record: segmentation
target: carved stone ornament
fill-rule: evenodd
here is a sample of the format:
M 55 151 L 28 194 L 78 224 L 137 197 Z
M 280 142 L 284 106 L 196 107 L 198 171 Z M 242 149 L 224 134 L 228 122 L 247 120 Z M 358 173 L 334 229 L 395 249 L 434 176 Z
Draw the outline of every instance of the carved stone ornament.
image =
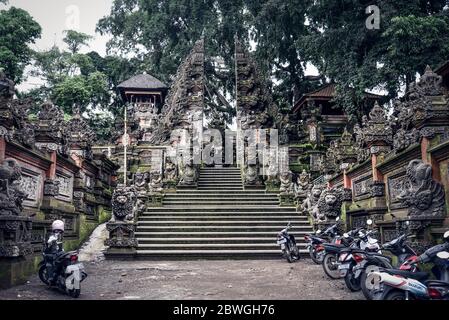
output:
M 192 50 L 179 67 L 172 83 L 164 104 L 159 114 L 154 116 L 152 120 L 153 124 L 150 128 L 146 128 L 144 134 L 145 140 L 154 145 L 164 145 L 169 144 L 171 132 L 176 129 L 184 129 L 192 131 L 191 123 L 195 120 L 202 119 L 202 114 L 204 106 L 204 40 L 202 39 L 196 42 Z
M 137 240 L 135 237 L 135 223 L 129 223 L 122 221 L 116 221 L 114 222 L 109 222 L 106 224 L 106 228 L 109 233 L 109 238 L 105 240 L 105 245 L 114 248 L 133 248 L 137 247 Z
M 196 168 L 193 163 L 193 159 L 191 158 L 190 158 L 185 165 L 182 171 L 181 179 L 180 180 L 179 185 L 184 186 L 191 186 L 196 185 L 197 181 L 197 172 Z
M 177 170 L 176 165 L 170 160 L 168 158 L 165 164 L 164 177 L 164 181 L 176 181 L 177 179 Z
M 19 182 L 22 176 L 22 172 L 17 160 L 10 158 L 6 158 L 0 168 L 0 216 L 20 216 L 23 208 L 22 205 L 24 199 L 28 196 L 21 190 Z
M 302 212 L 306 213 L 312 217 L 314 219 L 316 218 L 317 208 L 318 202 L 320 198 L 321 194 L 325 188 L 325 186 L 324 185 L 314 184 L 310 191 L 308 193 L 307 197 L 302 203 L 301 208 L 300 208 Z
M 370 186 L 370 193 L 371 197 L 381 197 L 385 196 L 385 183 L 382 181 L 373 181 Z
M 134 184 L 133 184 L 136 190 L 138 196 L 145 196 L 147 193 L 148 189 L 149 173 L 147 172 L 136 172 L 134 176 Z
M 294 186 L 295 193 L 295 197 L 298 198 L 303 198 L 307 197 L 307 194 L 312 185 L 311 184 L 310 177 L 310 173 L 307 173 L 305 169 L 298 175 L 296 183 Z
M 317 222 L 323 222 L 329 219 L 333 220 L 340 216 L 341 212 L 342 198 L 342 190 L 334 188 L 332 189 L 326 189 L 321 193 L 319 201 L 318 200 L 317 210 L 314 215 Z
M 406 174 L 407 178 L 405 182 L 402 190 L 398 198 L 401 202 L 407 206 L 408 210 L 408 215 L 412 217 L 433 218 L 442 218 L 446 216 L 445 201 L 445 194 L 443 186 L 438 182 L 432 179 L 432 167 L 420 160 L 413 160 L 408 164 Z
M 118 185 L 113 194 L 112 199 L 112 214 L 116 221 L 133 220 L 136 212 L 136 202 L 137 196 L 135 188 L 132 186 L 130 187 L 122 185 Z
M 59 193 L 59 189 L 60 181 L 55 179 L 46 179 L 44 182 L 44 196 L 57 196 Z
M 280 174 L 280 194 L 283 195 L 294 195 L 294 186 L 292 180 L 292 172 L 290 171 L 285 171 Z
M 161 194 L 163 190 L 163 178 L 161 173 L 157 171 L 153 171 L 150 173 L 149 192 L 150 195 L 154 195 Z
M 66 124 L 66 130 L 69 142 L 71 146 L 75 145 L 85 150 L 83 156 L 88 159 L 92 159 L 92 153 L 91 148 L 96 138 L 96 134 L 95 133 L 84 119 L 81 114 L 79 107 L 73 107 L 73 116 L 71 120 Z
M 43 103 L 38 114 L 38 118 L 36 130 L 36 146 L 47 147 L 49 143 L 58 145 L 58 152 L 62 155 L 68 156 L 69 144 L 67 128 L 64 118 L 64 114 L 62 110 L 51 102 L 49 101 Z
M 354 130 L 356 134 L 356 141 L 360 142 L 362 148 L 366 149 L 372 146 L 388 146 L 393 144 L 393 132 L 392 128 L 389 124 L 389 121 L 385 110 L 376 101 L 374 106 L 369 115 L 369 119 L 365 122 L 360 130 L 358 128 Z

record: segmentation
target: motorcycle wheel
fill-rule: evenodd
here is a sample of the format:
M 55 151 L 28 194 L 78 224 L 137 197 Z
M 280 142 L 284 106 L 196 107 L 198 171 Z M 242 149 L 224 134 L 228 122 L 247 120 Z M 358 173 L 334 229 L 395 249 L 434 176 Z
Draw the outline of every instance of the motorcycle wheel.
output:
M 361 289 L 364 296 L 367 300 L 373 300 L 373 295 L 374 290 L 372 290 L 368 289 L 366 282 L 368 273 L 366 271 L 375 266 L 376 265 L 368 265 L 362 272 L 360 276 L 360 279 Z
M 345 283 L 349 290 L 353 292 L 356 292 L 361 290 L 361 277 L 357 278 L 355 278 L 355 274 L 353 273 L 351 269 L 349 269 L 344 278 Z
M 390 292 L 386 295 L 385 300 L 405 300 L 406 298 L 405 292 L 401 290 L 395 290 Z
M 341 275 L 339 269 L 338 271 L 337 262 L 337 257 L 335 254 L 327 253 L 324 257 L 322 264 L 323 266 L 324 271 L 329 278 L 333 279 L 337 279 L 341 278 Z
M 323 256 L 321 255 L 320 257 L 322 258 L 318 258 L 317 255 L 316 251 L 314 250 L 312 246 L 310 246 L 309 249 L 309 254 L 312 260 L 315 264 L 322 264 L 323 260 Z
M 74 289 L 69 291 L 69 295 L 74 298 L 78 298 L 80 295 L 80 289 Z
M 48 279 L 47 270 L 46 266 L 44 265 L 42 265 L 39 269 L 38 274 L 40 279 L 44 284 L 49 285 L 50 285 L 50 283 Z
M 292 254 L 289 248 L 287 248 L 284 250 L 284 254 L 288 262 L 291 263 L 293 262 L 293 259 Z

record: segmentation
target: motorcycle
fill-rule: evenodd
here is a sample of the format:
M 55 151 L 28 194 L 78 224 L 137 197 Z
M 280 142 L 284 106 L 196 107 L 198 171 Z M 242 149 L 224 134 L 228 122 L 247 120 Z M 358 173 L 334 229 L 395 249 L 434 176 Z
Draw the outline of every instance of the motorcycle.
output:
M 381 258 L 381 248 L 377 240 L 370 236 L 375 232 L 373 231 L 367 232 L 363 230 L 358 232 L 358 238 L 359 246 L 342 251 L 339 256 L 339 264 L 338 268 L 344 278 L 346 286 L 352 291 L 361 291 L 361 280 L 360 276 L 362 268 L 360 265 L 367 257 L 377 255 L 379 260 L 387 260 L 390 258 L 384 257 Z M 372 220 L 368 219 L 367 224 L 372 225 Z M 392 261 L 390 259 L 387 263 Z
M 81 292 L 81 282 L 84 281 L 87 276 L 83 264 L 78 262 L 78 251 L 63 252 L 61 238 L 63 232 L 54 232 L 44 246 L 44 249 L 42 253 L 43 259 L 39 264 L 39 269 L 38 273 L 41 281 L 50 287 L 55 287 L 63 291 L 74 298 L 78 298 Z
M 311 258 L 313 262 L 317 264 L 321 264 L 324 258 L 325 251 L 323 244 L 326 243 L 335 243 L 336 239 L 338 235 L 338 225 L 339 217 L 337 217 L 337 223 L 333 225 L 328 228 L 322 233 L 321 230 L 317 230 L 314 234 L 307 234 L 304 238 L 307 243 L 308 241 L 307 249 Z
M 288 233 L 288 232 L 291 227 L 291 223 L 289 222 L 286 228 L 285 228 L 278 233 L 277 240 L 277 244 L 280 245 L 282 252 L 283 257 L 285 257 L 289 263 L 291 263 L 300 259 L 300 255 L 299 250 L 297 246 L 296 241 L 294 236 Z
M 322 264 L 324 272 L 329 278 L 334 279 L 338 279 L 345 275 L 338 269 L 339 265 L 339 259 L 340 253 L 346 250 L 353 248 L 359 248 L 359 243 L 355 236 L 364 229 L 358 228 L 346 233 L 341 236 L 337 236 L 334 244 L 327 243 L 323 244 L 325 252 Z
M 443 236 L 445 243 L 437 245 L 427 250 L 417 258 L 413 258 L 408 260 L 405 265 L 410 266 L 417 264 L 430 263 L 434 264 L 432 272 L 438 280 L 427 280 L 430 275 L 426 272 L 420 272 L 415 270 L 387 269 L 382 268 L 378 271 L 371 272 L 367 277 L 366 284 L 369 289 L 373 290 L 373 299 L 378 300 L 413 300 L 418 299 L 422 300 L 435 299 L 449 299 L 449 251 L 449 230 Z
M 387 256 L 379 254 L 361 254 L 360 261 L 354 269 L 359 272 L 361 288 L 363 294 L 367 300 L 372 300 L 372 290 L 368 289 L 366 285 L 367 281 L 366 280 L 368 275 L 372 272 L 377 271 L 381 268 L 391 269 L 394 268 L 391 258 Z M 416 252 L 404 242 L 408 239 L 414 236 L 411 235 L 404 234 L 382 245 L 381 248 L 391 253 L 392 255 L 397 257 L 398 264 L 401 270 L 418 271 L 416 265 L 414 262 L 417 258 Z

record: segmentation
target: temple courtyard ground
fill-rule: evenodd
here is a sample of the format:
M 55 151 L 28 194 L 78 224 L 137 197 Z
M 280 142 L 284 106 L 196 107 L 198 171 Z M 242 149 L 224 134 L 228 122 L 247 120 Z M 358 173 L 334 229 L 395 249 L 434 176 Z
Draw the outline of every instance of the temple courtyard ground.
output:
M 82 284 L 82 290 L 80 299 L 104 299 L 108 300 L 121 299 L 215 299 L 219 300 L 224 299 L 236 300 L 241 299 L 263 300 L 268 299 L 330 299 L 347 300 L 364 298 L 361 293 L 351 293 L 346 287 L 343 280 L 331 280 L 325 275 L 321 266 L 315 264 L 309 259 L 290 264 L 283 260 L 257 260 L 177 261 L 111 261 L 100 259 L 84 263 L 89 276 Z M 30 278 L 27 284 L 4 290 L 0 290 L 0 300 L 13 299 L 24 299 L 28 300 L 43 299 L 73 299 L 56 290 L 47 288 L 36 275 Z

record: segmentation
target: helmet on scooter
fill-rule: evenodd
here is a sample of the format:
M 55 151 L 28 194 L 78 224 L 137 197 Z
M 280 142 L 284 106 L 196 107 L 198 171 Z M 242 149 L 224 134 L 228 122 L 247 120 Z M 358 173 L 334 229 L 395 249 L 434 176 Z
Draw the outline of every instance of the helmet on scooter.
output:
M 52 224 L 52 230 L 53 232 L 57 231 L 64 232 L 64 222 L 61 220 L 55 220 Z

